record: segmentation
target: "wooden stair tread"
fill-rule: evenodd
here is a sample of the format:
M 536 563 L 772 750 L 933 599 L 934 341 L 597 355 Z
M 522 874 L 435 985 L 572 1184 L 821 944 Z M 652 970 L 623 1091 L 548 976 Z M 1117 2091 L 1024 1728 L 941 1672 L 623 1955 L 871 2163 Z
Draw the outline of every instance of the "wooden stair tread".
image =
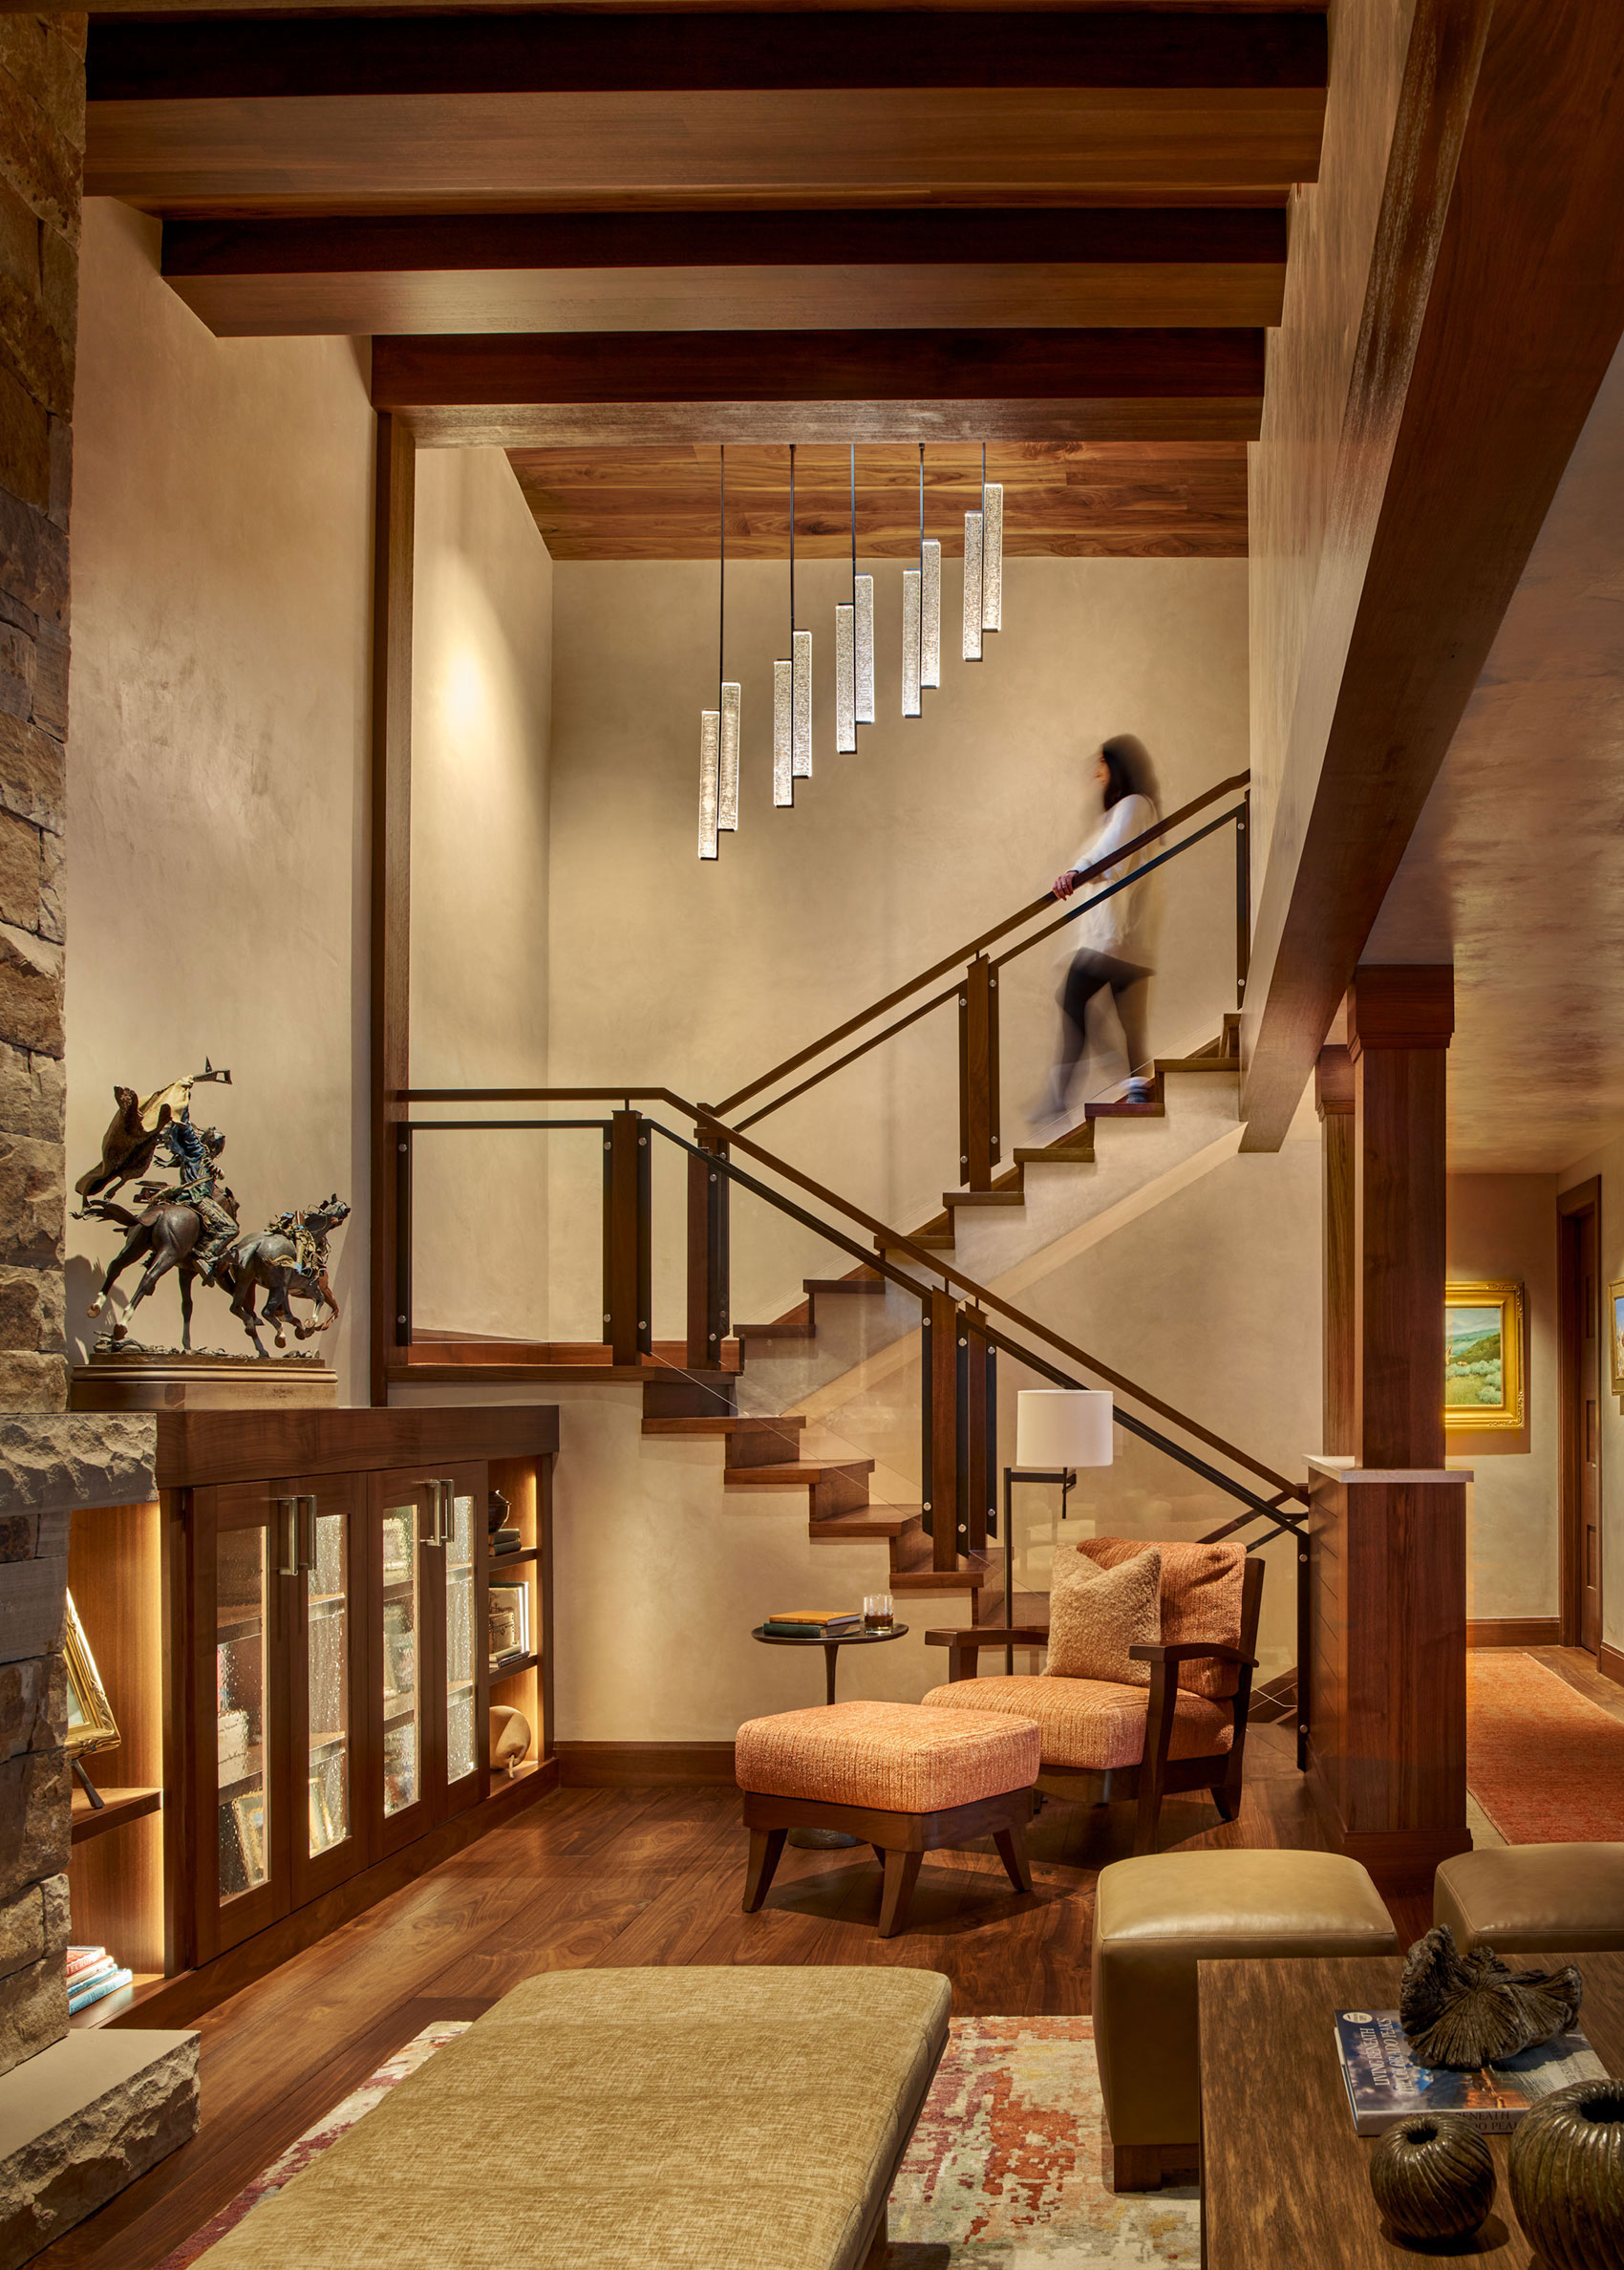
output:
M 916 1568 L 893 1568 L 888 1578 L 893 1593 L 960 1592 L 979 1591 L 986 1582 L 986 1571 L 972 1566 L 948 1571 L 936 1571 L 927 1562 Z
M 856 1480 L 872 1473 L 876 1462 L 871 1459 L 844 1459 L 836 1461 L 782 1463 L 752 1467 L 728 1467 L 724 1468 L 724 1487 L 790 1488 L 811 1486 L 831 1475 Z
M 994 1187 L 985 1190 L 944 1192 L 944 1204 L 950 1210 L 962 1206 L 980 1207 L 1019 1206 L 1024 1205 L 1024 1194 L 1019 1189 Z
M 870 1505 L 860 1510 L 811 1522 L 808 1534 L 815 1540 L 867 1539 L 894 1539 L 908 1534 L 917 1529 L 921 1518 L 920 1510 L 893 1506 Z
M 837 1278 L 803 1279 L 803 1288 L 809 1296 L 827 1295 L 883 1296 L 886 1289 L 886 1280 L 878 1272 L 867 1274 Z
M 722 1414 L 712 1417 L 644 1418 L 641 1431 L 646 1435 L 717 1437 L 755 1432 L 788 1435 L 800 1432 L 809 1424 L 803 1415 L 785 1415 L 778 1417 Z

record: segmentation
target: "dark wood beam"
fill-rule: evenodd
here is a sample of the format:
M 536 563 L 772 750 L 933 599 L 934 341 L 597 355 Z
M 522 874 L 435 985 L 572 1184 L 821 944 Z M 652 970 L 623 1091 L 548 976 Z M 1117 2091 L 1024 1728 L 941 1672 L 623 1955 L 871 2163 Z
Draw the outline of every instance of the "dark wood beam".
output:
M 1077 207 L 1058 211 L 899 210 L 394 216 L 246 221 L 169 221 L 163 232 L 163 271 L 180 295 L 219 336 L 437 332 L 897 328 L 1265 326 L 1279 321 L 1285 268 L 1285 211 L 1253 207 L 1101 210 Z
M 960 332 L 702 333 L 379 338 L 373 351 L 374 405 L 405 414 L 424 441 L 494 440 L 504 446 L 580 446 L 714 440 L 1240 439 L 1255 434 L 1261 396 L 1262 335 L 1230 330 L 1143 332 L 1125 330 Z
M 572 14 L 552 11 L 422 14 L 404 19 L 274 17 L 95 22 L 87 53 L 87 90 L 91 103 L 548 92 L 972 88 L 1323 89 L 1327 68 L 1324 15 L 1207 8 L 907 13 L 768 11 Z
M 1624 18 L 1613 0 L 1577 0 L 1557 11 L 1537 0 L 1420 0 L 1328 513 L 1329 543 L 1316 579 L 1255 930 L 1244 1029 L 1246 1148 L 1274 1148 L 1281 1142 L 1472 691 L 1624 326 Z

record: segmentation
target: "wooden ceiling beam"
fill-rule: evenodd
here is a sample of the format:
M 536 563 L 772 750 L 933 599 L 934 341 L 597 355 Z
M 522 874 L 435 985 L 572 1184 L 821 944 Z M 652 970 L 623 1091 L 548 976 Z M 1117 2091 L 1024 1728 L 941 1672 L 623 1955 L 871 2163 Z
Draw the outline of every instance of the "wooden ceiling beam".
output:
M 1072 11 L 849 12 L 781 11 L 582 14 L 457 11 L 392 19 L 285 16 L 95 21 L 86 58 L 92 104 L 424 95 L 852 89 L 1324 89 L 1328 48 L 1323 14 L 1197 8 Z
M 180 295 L 219 336 L 476 332 L 609 332 L 1111 326 L 1261 326 L 1279 322 L 1285 269 L 1284 209 L 1236 207 L 990 212 L 978 209 L 484 215 L 169 222 L 163 230 L 162 270 Z

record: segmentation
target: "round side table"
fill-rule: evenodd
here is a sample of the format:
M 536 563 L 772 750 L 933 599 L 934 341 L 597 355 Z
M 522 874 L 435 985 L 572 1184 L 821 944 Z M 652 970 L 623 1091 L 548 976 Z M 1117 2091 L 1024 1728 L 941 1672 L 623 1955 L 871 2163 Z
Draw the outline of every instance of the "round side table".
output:
M 906 1636 L 908 1626 L 897 1622 L 887 1631 L 867 1631 L 858 1627 L 829 1637 L 818 1633 L 804 1638 L 767 1633 L 760 1627 L 753 1628 L 752 1637 L 760 1643 L 807 1650 L 820 1646 L 825 1654 L 825 1703 L 831 1706 L 835 1702 L 838 1652 L 842 1646 L 883 1643 Z M 855 1848 L 860 1840 L 841 1831 L 805 1828 L 789 1831 L 787 1842 L 798 1849 L 837 1850 Z

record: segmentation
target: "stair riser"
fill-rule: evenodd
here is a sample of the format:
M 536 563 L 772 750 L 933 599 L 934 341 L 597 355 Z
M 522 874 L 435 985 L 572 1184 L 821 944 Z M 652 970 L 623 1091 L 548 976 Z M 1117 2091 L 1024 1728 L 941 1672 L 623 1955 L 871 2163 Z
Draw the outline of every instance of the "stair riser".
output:
M 870 1502 L 867 1479 L 829 1473 L 812 1487 L 809 1493 L 810 1511 L 813 1523 L 843 1513 L 857 1510 Z
M 799 1430 L 775 1431 L 752 1429 L 731 1433 L 728 1438 L 727 1464 L 731 1468 L 776 1466 L 796 1462 L 800 1455 Z

